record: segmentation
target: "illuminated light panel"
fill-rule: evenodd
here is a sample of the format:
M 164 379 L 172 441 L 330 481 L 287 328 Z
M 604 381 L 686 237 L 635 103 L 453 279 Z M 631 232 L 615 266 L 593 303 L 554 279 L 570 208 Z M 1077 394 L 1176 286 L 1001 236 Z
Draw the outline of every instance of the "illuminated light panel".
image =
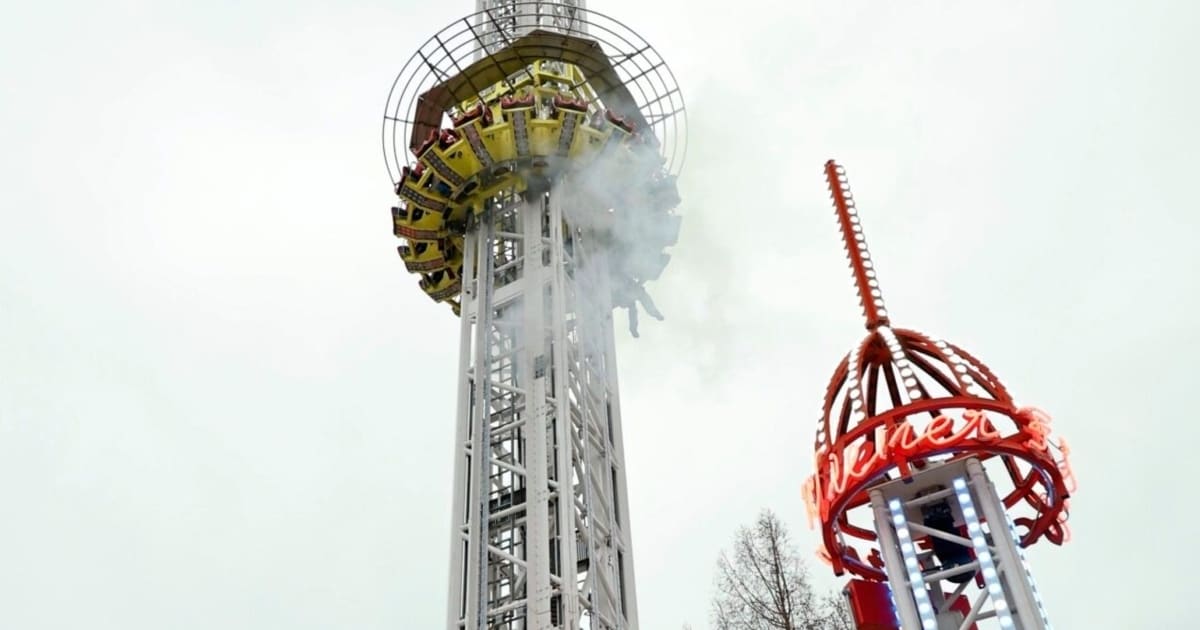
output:
M 952 369 L 952 374 L 967 394 L 981 397 L 988 395 L 987 391 L 976 382 L 969 370 L 969 363 L 958 355 L 951 345 L 940 339 L 933 339 L 935 345 L 945 356 Z
M 851 267 L 856 270 L 855 287 L 858 293 L 868 321 L 868 327 L 873 329 L 887 318 L 886 307 L 873 272 L 868 276 L 865 271 L 872 269 L 871 257 L 859 219 L 855 202 L 844 169 L 830 162 L 827 166 L 826 175 L 834 199 L 835 215 L 842 233 L 843 243 L 851 262 Z M 831 173 L 829 169 L 831 165 L 834 169 Z
M 884 340 L 893 361 L 900 373 L 904 387 L 899 388 L 902 401 L 906 404 L 921 397 L 921 393 L 917 386 L 917 381 L 914 375 L 911 364 L 906 357 L 903 347 L 892 329 L 886 326 L 881 326 L 877 331 Z
M 980 565 L 988 593 L 1001 627 L 1007 629 L 1016 627 L 1000 582 L 999 577 L 969 490 L 965 481 L 961 478 L 955 478 L 952 483 L 967 526 L 968 534 Z
M 1046 630 L 1052 630 L 1052 626 L 1050 622 L 1042 599 L 1034 578 L 1024 550 L 1020 543 L 1020 539 L 1015 528 L 1013 521 L 1006 511 L 1005 518 L 1020 559 L 1030 585 L 1039 614 Z
M 885 584 L 891 604 L 892 608 L 891 607 L 896 628 L 902 628 L 902 622 L 899 615 L 899 609 L 894 592 L 889 584 Z
M 816 497 L 824 507 L 837 500 L 843 492 L 879 472 L 895 457 L 924 453 L 932 449 L 944 449 L 952 447 L 968 439 L 991 439 L 993 433 L 987 428 L 987 418 L 985 414 L 968 410 L 964 415 L 965 422 L 952 434 L 944 438 L 932 436 L 935 423 L 949 423 L 952 427 L 955 421 L 947 416 L 938 416 L 923 433 L 917 433 L 911 424 L 906 422 L 893 427 L 884 427 L 881 433 L 877 435 L 877 444 L 883 444 L 870 457 L 862 461 L 857 460 L 863 444 L 853 444 L 843 447 L 840 451 L 835 449 L 829 458 L 829 482 L 822 486 L 820 495 Z M 855 423 L 862 420 L 852 413 Z
M 936 612 L 930 600 L 924 579 L 916 555 L 915 548 L 900 501 L 893 498 L 889 503 L 889 508 L 909 580 L 911 590 L 915 599 L 923 630 L 938 630 Z
M 865 392 L 860 389 L 860 384 L 858 378 L 861 346 L 855 346 L 850 353 L 847 364 L 848 368 L 848 373 L 846 385 L 848 396 L 857 404 L 852 414 L 852 419 L 855 424 L 866 415 L 862 410 L 866 402 Z

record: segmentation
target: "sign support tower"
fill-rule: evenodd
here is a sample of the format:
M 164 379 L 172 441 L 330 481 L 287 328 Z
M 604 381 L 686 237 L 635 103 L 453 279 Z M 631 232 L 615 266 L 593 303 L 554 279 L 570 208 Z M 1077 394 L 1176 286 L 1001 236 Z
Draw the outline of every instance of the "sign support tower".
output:
M 846 589 L 854 621 L 859 630 L 971 630 L 994 627 L 1006 630 L 1049 630 L 1051 624 L 1025 555 L 1025 548 L 1042 539 L 1061 545 L 1068 537 L 1066 522 L 1069 495 L 1075 490 L 1065 440 L 1051 438 L 1050 416 L 1036 408 L 1019 406 L 988 367 L 958 346 L 915 331 L 893 328 L 844 169 L 831 160 L 824 167 L 868 333 L 838 366 L 828 387 L 814 445 L 816 472 L 804 486 L 811 521 L 819 522 L 824 542 L 819 552 L 838 575 L 854 575 Z
M 460 318 L 458 407 L 453 456 L 453 491 L 446 626 L 447 630 L 632 630 L 639 627 L 612 313 L 617 306 L 627 309 L 634 336 L 639 309 L 661 319 L 644 286 L 661 275 L 678 236 L 676 175 L 683 161 L 685 134 L 684 103 L 669 69 L 652 47 L 623 24 L 586 8 L 583 1 L 477 0 L 476 12 L 446 26 L 417 50 L 393 84 L 384 116 L 383 149 L 399 202 L 391 211 L 401 258 L 431 299 L 448 304 Z

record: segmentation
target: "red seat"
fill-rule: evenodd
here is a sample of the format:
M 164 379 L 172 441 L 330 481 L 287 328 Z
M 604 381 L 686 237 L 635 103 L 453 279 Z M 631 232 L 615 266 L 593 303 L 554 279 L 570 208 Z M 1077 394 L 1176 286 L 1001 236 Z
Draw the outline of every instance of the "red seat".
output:
M 605 116 L 608 121 L 614 125 L 619 127 L 627 132 L 632 134 L 635 129 L 635 125 L 632 123 L 617 115 L 610 110 L 605 110 Z
M 554 107 L 581 112 L 586 112 L 588 108 L 587 100 L 570 98 L 562 94 L 555 94 L 554 99 Z

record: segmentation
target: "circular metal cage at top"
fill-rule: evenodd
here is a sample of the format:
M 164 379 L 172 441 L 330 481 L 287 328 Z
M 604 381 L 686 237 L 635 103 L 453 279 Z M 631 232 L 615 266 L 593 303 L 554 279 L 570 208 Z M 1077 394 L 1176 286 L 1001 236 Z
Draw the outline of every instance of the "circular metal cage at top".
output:
M 482 10 L 454 21 L 429 38 L 404 65 L 393 84 L 385 106 L 382 135 L 384 157 L 393 185 L 401 180 L 403 168 L 416 161 L 412 151 L 429 132 L 437 129 L 452 116 L 462 114 L 456 107 L 490 90 L 491 83 L 477 78 L 486 74 L 506 80 L 515 66 L 517 74 L 537 60 L 563 60 L 577 67 L 598 95 L 593 106 L 612 110 L 634 121 L 642 135 L 652 136 L 664 161 L 663 168 L 672 175 L 680 172 L 686 152 L 686 114 L 683 97 L 669 66 L 649 43 L 623 23 L 600 13 L 576 7 L 569 20 L 555 19 L 552 25 L 526 24 L 515 30 L 506 20 L 512 19 L 495 9 Z M 546 3 L 532 1 L 507 4 L 509 9 L 540 8 Z

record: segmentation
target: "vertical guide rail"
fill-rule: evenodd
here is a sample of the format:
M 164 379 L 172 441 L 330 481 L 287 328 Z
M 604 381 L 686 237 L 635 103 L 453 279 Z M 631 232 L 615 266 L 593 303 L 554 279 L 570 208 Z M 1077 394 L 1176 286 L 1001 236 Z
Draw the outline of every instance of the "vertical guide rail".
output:
M 520 207 L 520 222 L 523 235 L 523 326 L 522 343 L 524 360 L 519 362 L 521 381 L 527 392 L 524 410 L 526 442 L 526 481 L 527 501 L 525 535 L 527 539 L 526 554 L 527 595 L 528 599 L 527 622 L 533 628 L 552 627 L 558 612 L 551 610 L 555 603 L 551 572 L 551 547 L 555 544 L 550 528 L 550 505 L 557 502 L 550 491 L 547 421 L 555 416 L 547 402 L 547 358 L 545 318 L 545 303 L 548 269 L 545 263 L 542 230 L 548 205 L 544 194 L 528 194 Z
M 966 465 L 970 483 L 974 488 L 987 523 L 993 552 L 998 560 L 998 568 L 1005 592 L 1011 602 L 1012 613 L 1017 619 L 1018 627 L 1022 630 L 1048 630 L 1048 620 L 1032 586 L 1032 575 L 1026 568 L 1027 563 L 1023 561 L 1014 529 L 1010 527 L 1003 503 L 981 463 L 973 458 L 968 460 Z
M 464 253 L 459 420 L 457 431 L 448 630 L 637 630 L 637 618 L 611 312 L 608 253 L 600 236 L 565 222 L 584 201 L 569 178 L 545 193 L 507 191 L 496 196 L 483 216 L 468 228 Z
M 474 552 L 472 560 L 476 568 L 473 601 L 469 600 L 467 619 L 474 621 L 476 629 L 488 628 L 487 615 L 489 606 L 488 571 L 490 475 L 491 471 L 491 376 L 492 364 L 490 358 L 493 309 L 494 258 L 495 254 L 495 219 L 486 211 L 476 231 L 477 250 L 476 295 L 474 354 L 474 439 L 472 449 L 473 460 L 476 470 L 473 487 L 477 500 L 475 507 L 476 513 L 472 523 L 471 542 Z
M 572 279 L 575 311 L 574 384 L 577 389 L 577 414 L 581 458 L 580 491 L 583 507 L 580 517 L 586 548 L 586 584 L 590 627 L 597 630 L 636 628 L 637 616 L 631 590 L 633 567 L 629 554 L 628 511 L 625 499 L 623 460 L 620 449 L 620 408 L 616 382 L 615 346 L 612 342 L 612 308 L 608 253 L 596 234 L 587 229 L 574 232 Z
M 886 572 L 902 630 L 963 630 L 977 623 L 980 629 L 998 627 L 1004 630 L 1051 630 L 1044 608 L 1040 603 L 1001 499 L 980 461 L 975 456 L 939 464 L 912 476 L 882 483 L 868 490 Z M 925 518 L 926 510 L 942 505 L 953 512 L 953 527 L 931 525 Z M 957 588 L 945 583 L 958 575 Z M 927 549 L 935 539 L 943 545 Z
M 523 36 L 539 28 L 559 31 L 577 36 L 586 35 L 588 31 L 588 21 L 580 18 L 579 13 L 586 11 L 586 0 L 476 0 L 475 26 L 478 32 L 475 60 L 487 54 L 494 53 Z
M 630 535 L 628 497 L 624 456 L 622 421 L 620 405 L 612 311 L 611 307 L 604 311 L 603 331 L 607 383 L 609 391 L 608 408 L 609 431 L 613 468 L 613 489 L 612 506 L 616 514 L 618 554 L 617 563 L 618 594 L 621 614 L 628 628 L 638 628 L 637 603 L 632 544 Z
M 573 263 L 565 248 L 563 209 L 563 194 L 554 189 L 547 204 L 550 254 L 552 267 L 550 282 L 551 305 L 549 311 L 552 321 L 550 366 L 553 384 L 552 393 L 555 411 L 553 440 L 556 448 L 556 509 L 554 514 L 558 536 L 563 618 L 570 624 L 577 626 L 582 612 L 577 577 L 578 558 L 577 545 L 576 495 L 573 480 L 576 460 L 579 456 L 575 448 L 575 436 L 570 399 L 570 352 L 567 328 L 568 297 L 567 290 L 568 283 L 567 270 Z
M 904 565 L 894 524 L 882 493 L 878 490 L 872 490 L 869 494 L 871 506 L 873 510 L 882 553 L 889 578 L 893 601 L 896 606 L 902 630 L 916 630 L 922 627 L 921 620 L 913 597 L 910 581 L 905 577 L 905 573 L 898 568 Z
M 598 537 L 594 527 L 590 466 L 594 441 L 589 438 L 588 403 L 590 396 L 586 362 L 588 340 L 591 334 L 584 323 L 589 309 L 587 284 L 580 279 L 586 272 L 586 255 L 579 230 L 566 223 L 566 217 L 580 201 L 568 177 L 564 177 L 551 193 L 552 220 L 557 230 L 555 255 L 563 260 L 556 281 L 562 291 L 561 348 L 563 379 L 560 425 L 565 457 L 569 457 L 565 476 L 560 478 L 560 491 L 568 503 L 561 516 L 571 522 L 563 543 L 573 564 L 563 567 L 564 578 L 571 586 L 564 586 L 567 617 L 572 629 L 582 625 L 599 630 L 605 627 L 597 623 L 597 608 L 594 542 Z
M 577 581 L 583 571 L 580 613 L 587 615 L 589 628 L 605 628 L 601 621 L 602 595 L 597 574 L 601 564 L 598 553 L 601 536 L 596 523 L 596 491 L 593 480 L 595 440 L 591 439 L 593 410 L 589 361 L 592 354 L 588 341 L 594 334 L 588 322 L 596 306 L 590 301 L 595 292 L 594 284 L 589 278 L 591 266 L 587 240 L 591 236 L 582 234 L 580 230 L 571 229 L 571 265 L 568 280 L 571 298 L 573 333 L 572 344 L 569 349 L 571 398 L 569 402 L 571 440 L 577 444 L 576 468 L 578 483 L 573 492 L 578 495 L 580 505 L 575 516 L 577 532 L 582 545 L 583 555 L 579 560 L 574 573 Z M 557 194 L 565 196 L 567 186 Z M 579 199 L 571 198 L 570 202 L 576 203 Z
M 475 264 L 478 232 L 472 229 L 465 237 L 460 330 L 460 353 L 457 373 L 459 382 L 456 433 L 453 451 L 452 519 L 450 542 L 450 569 L 448 579 L 447 630 L 459 629 L 458 620 L 465 616 L 466 563 L 469 532 L 467 514 L 470 491 L 468 479 L 472 478 L 468 469 L 473 446 L 471 422 L 475 385 L 472 364 L 472 335 L 474 323 L 473 313 L 477 312 L 479 279 Z

